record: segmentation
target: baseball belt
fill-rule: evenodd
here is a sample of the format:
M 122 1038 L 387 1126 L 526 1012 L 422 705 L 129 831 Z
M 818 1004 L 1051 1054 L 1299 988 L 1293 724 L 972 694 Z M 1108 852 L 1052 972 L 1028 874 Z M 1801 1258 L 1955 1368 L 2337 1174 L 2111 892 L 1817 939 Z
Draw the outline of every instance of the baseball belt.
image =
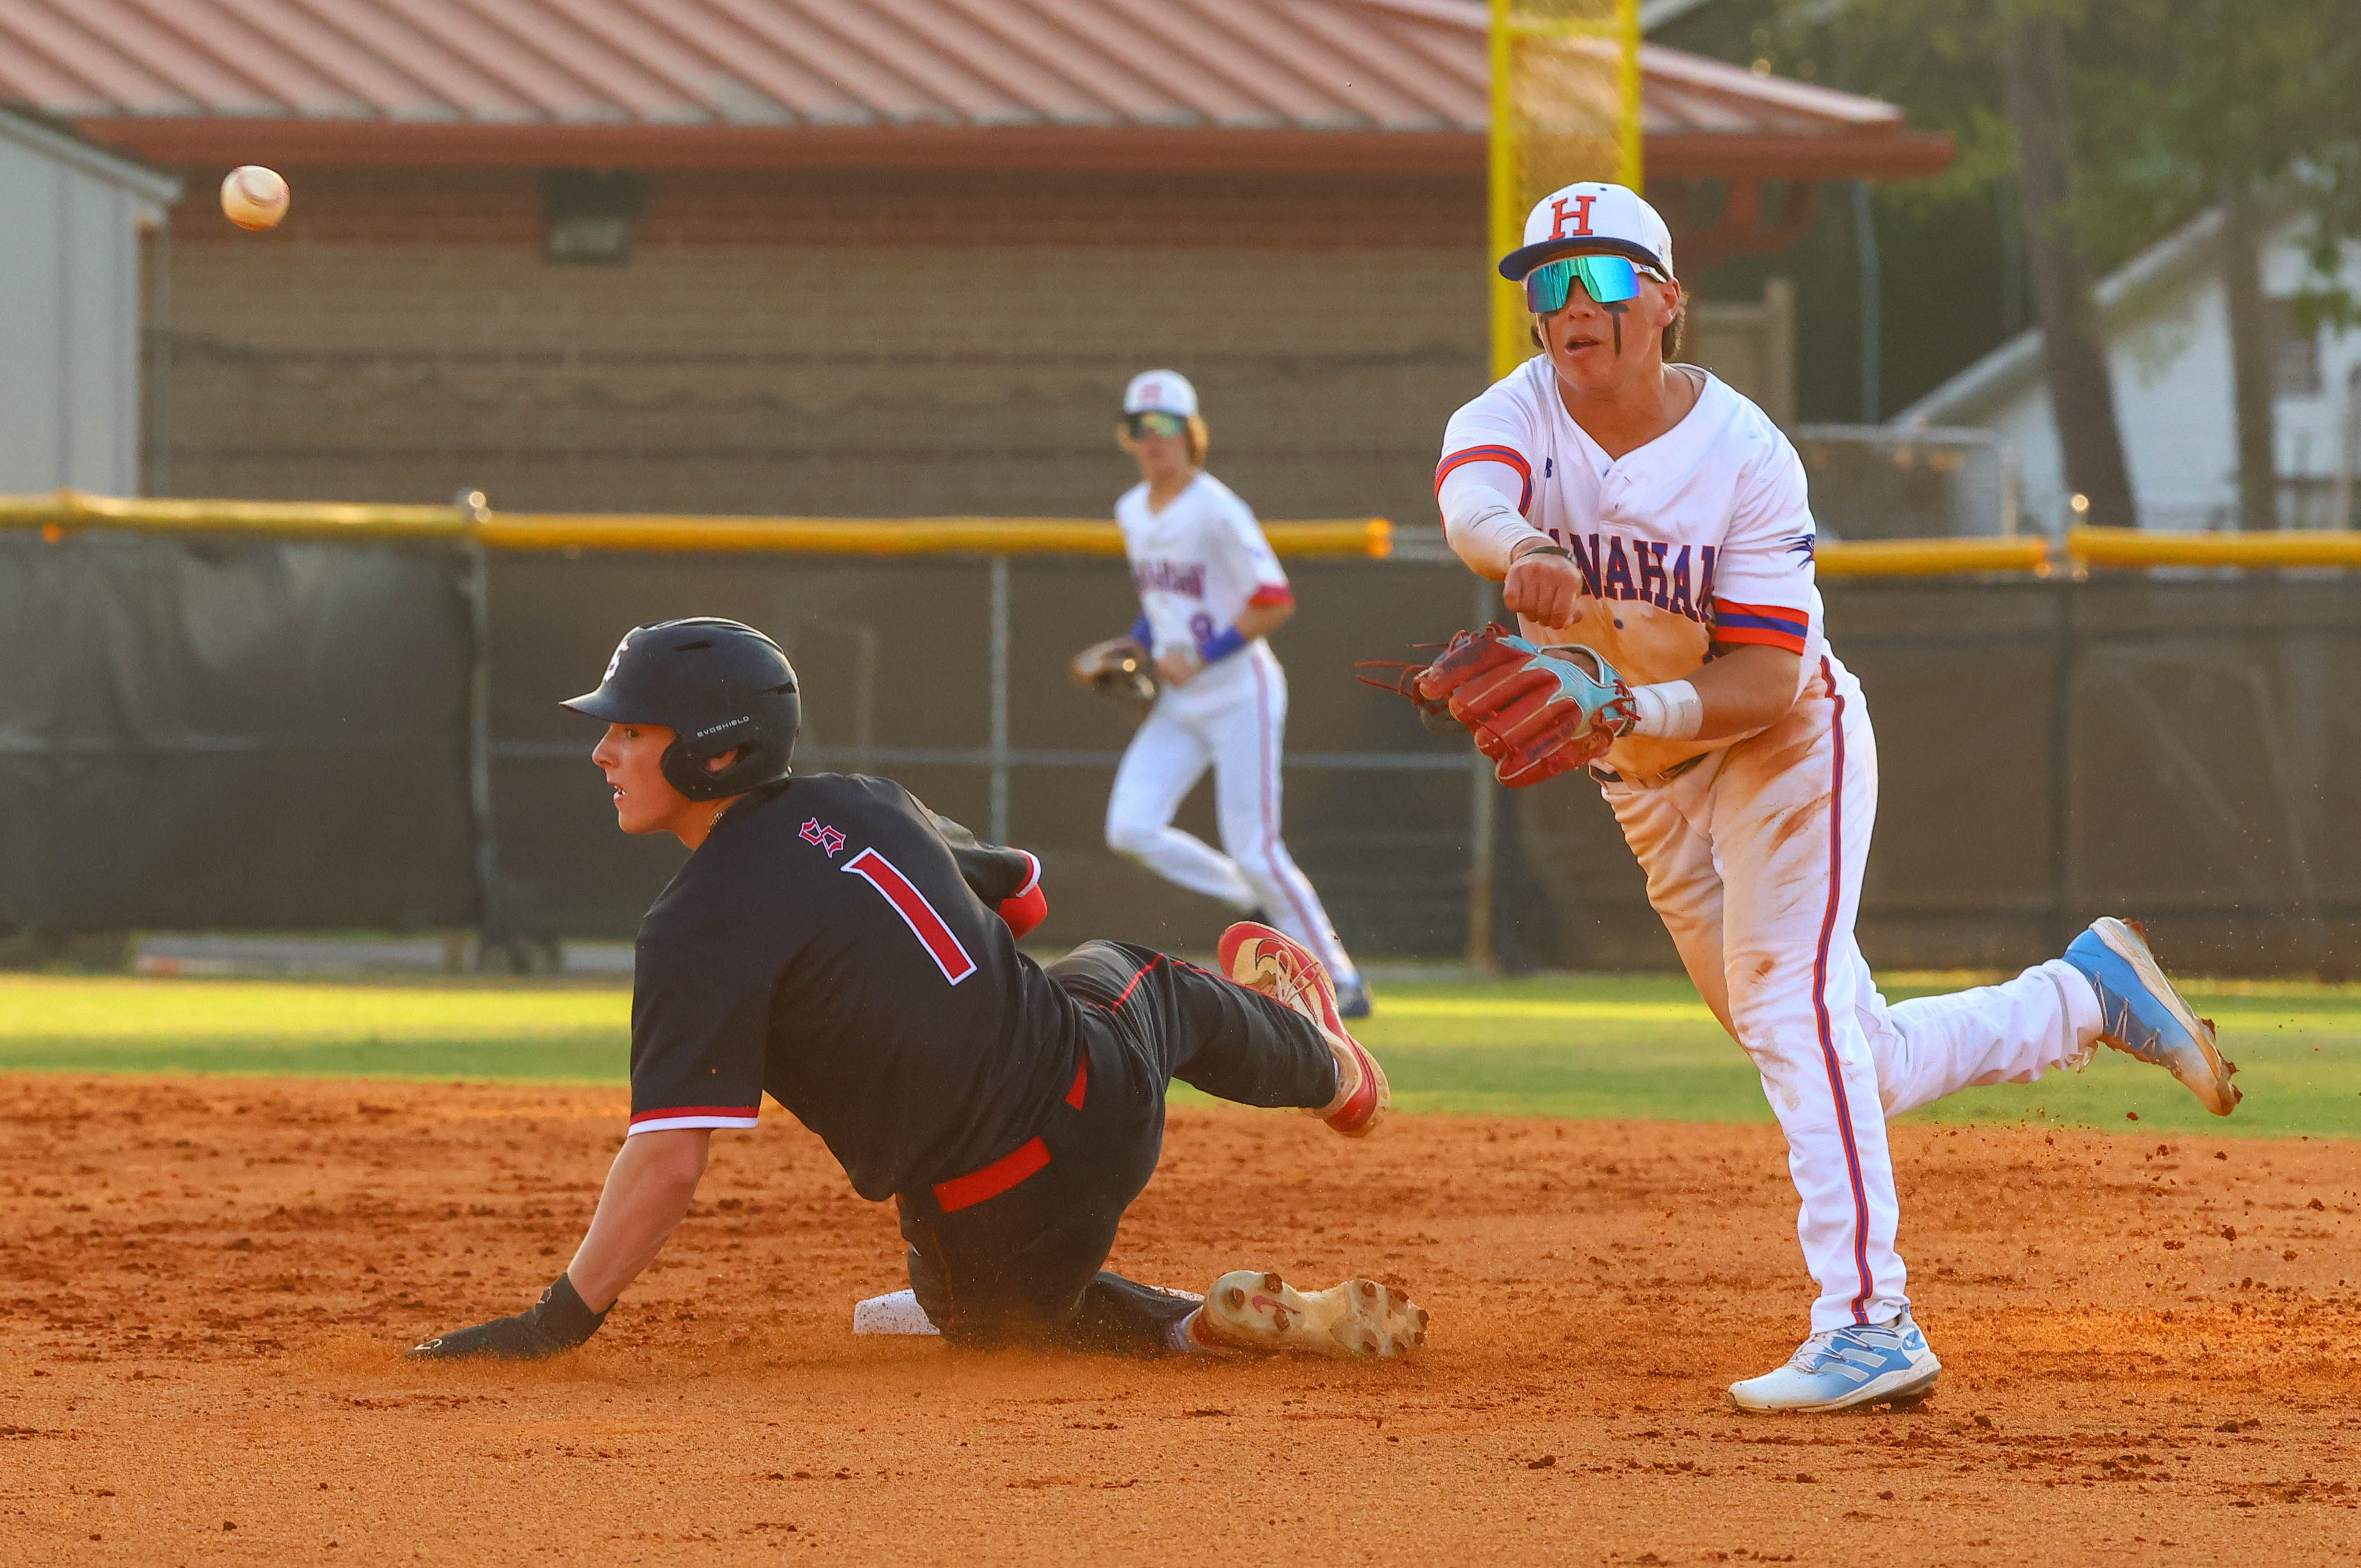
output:
M 1699 765 L 1710 752 L 1700 752 L 1655 774 L 1644 775 L 1623 775 L 1601 764 L 1592 763 L 1587 770 L 1593 779 L 1603 784 L 1628 784 L 1636 787 L 1652 788 L 1672 782 Z
M 1001 1157 L 975 1170 L 932 1186 L 931 1190 L 938 1206 L 944 1213 L 955 1212 L 1006 1192 L 1046 1168 L 1052 1160 L 1045 1141 L 1037 1135 Z M 1078 1111 L 1083 1108 L 1087 1089 L 1087 1055 L 1079 1062 L 1073 1081 L 1062 1102 Z

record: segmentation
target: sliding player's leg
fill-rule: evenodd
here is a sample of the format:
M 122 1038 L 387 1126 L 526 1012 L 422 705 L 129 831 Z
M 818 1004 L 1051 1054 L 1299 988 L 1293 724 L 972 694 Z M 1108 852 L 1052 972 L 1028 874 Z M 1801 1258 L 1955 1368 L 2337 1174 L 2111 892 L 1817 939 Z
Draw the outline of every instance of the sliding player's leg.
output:
M 1383 1113 L 1388 1101 L 1381 1069 L 1338 1021 L 1325 975 L 1308 951 L 1268 928 L 1243 922 L 1224 935 L 1221 952 L 1246 979 L 1243 984 L 1151 950 L 1106 942 L 1090 942 L 1050 967 L 1049 973 L 1105 1027 L 1104 1042 L 1116 1047 L 1128 1100 L 1152 1094 L 1160 1113 L 1163 1085 L 1176 1077 L 1209 1093 L 1241 1103 L 1301 1108 L 1350 1136 L 1366 1135 Z M 1208 1290 L 1204 1310 L 1176 1325 L 1176 1340 L 1191 1350 L 1290 1351 L 1337 1356 L 1399 1356 L 1423 1343 L 1427 1315 L 1404 1295 L 1373 1280 L 1356 1279 L 1319 1291 L 1298 1291 L 1268 1269 L 1225 1273 Z M 1093 1335 L 1147 1312 L 1170 1321 L 1151 1291 L 1104 1275 L 1089 1294 L 1076 1328 Z
M 1305 1295 L 1258 1270 L 1226 1275 L 1214 1285 L 1215 1311 L 1201 1319 L 1195 1301 L 1104 1270 L 1123 1213 L 1152 1176 L 1161 1145 L 1166 1086 L 1174 1075 L 1240 1103 L 1359 1114 L 1361 1131 L 1375 1120 L 1367 1085 L 1383 1080 L 1349 1036 L 1337 1044 L 1312 1014 L 1148 949 L 1092 941 L 1046 970 L 1074 1002 L 1082 1054 L 1071 1087 L 1037 1138 L 985 1169 L 900 1197 L 911 1282 L 921 1308 L 951 1343 L 964 1347 L 1033 1343 L 1137 1355 L 1213 1349 L 1292 1349 L 1335 1355 L 1400 1354 L 1422 1340 L 1424 1318 L 1406 1297 L 1363 1280 Z
M 1159 1082 L 1176 1078 L 1216 1097 L 1246 1105 L 1324 1110 L 1339 1096 L 1344 1064 L 1328 1032 L 1313 1015 L 1169 955 L 1126 944 L 1093 940 L 1047 967 L 1047 974 L 1095 1017 Z

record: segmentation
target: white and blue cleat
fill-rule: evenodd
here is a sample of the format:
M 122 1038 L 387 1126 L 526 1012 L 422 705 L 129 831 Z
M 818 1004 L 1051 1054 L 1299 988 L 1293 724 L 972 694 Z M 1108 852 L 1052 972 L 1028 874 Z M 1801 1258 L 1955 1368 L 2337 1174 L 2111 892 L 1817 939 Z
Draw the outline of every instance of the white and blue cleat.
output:
M 2102 1041 L 2141 1060 L 2166 1068 L 2217 1115 L 2229 1115 L 2243 1095 L 2230 1080 L 2236 1068 L 2219 1055 L 2213 1022 L 2198 1017 L 2164 974 L 2137 924 L 2103 916 L 2071 943 L 2063 959 L 2090 980 L 2102 1011 Z
M 1730 1385 L 1729 1394 L 1741 1409 L 1762 1412 L 1827 1412 L 1863 1405 L 1915 1399 L 1929 1391 L 1943 1368 L 1906 1310 L 1882 1325 L 1847 1325 L 1811 1335 L 1784 1365 L 1767 1375 Z
M 1356 978 L 1336 986 L 1337 1005 L 1340 1017 L 1348 1020 L 1357 1020 L 1370 1016 L 1372 1010 L 1371 997 L 1365 982 Z

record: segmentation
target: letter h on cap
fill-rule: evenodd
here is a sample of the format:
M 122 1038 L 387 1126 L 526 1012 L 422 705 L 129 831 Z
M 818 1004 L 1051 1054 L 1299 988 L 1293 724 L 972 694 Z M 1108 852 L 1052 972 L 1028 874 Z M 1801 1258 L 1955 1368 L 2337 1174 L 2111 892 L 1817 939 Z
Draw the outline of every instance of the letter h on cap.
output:
M 1554 222 L 1551 239 L 1573 237 L 1591 236 L 1590 214 L 1596 196 L 1590 192 L 1573 197 L 1570 203 L 1566 198 L 1554 198 L 1551 204 Z M 1573 222 L 1573 228 L 1568 227 L 1569 216 Z

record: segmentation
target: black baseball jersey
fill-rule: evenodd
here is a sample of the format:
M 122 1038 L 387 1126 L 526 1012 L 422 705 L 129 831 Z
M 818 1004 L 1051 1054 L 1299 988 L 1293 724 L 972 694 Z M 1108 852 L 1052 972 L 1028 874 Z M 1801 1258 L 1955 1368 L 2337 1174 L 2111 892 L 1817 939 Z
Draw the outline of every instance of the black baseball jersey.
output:
M 633 1133 L 670 1127 L 752 1127 L 765 1091 L 826 1141 L 862 1195 L 872 1200 L 978 1169 L 1033 1135 L 1074 1078 L 1081 1047 L 1071 1003 L 1018 948 L 996 905 L 1033 886 L 1039 863 L 1026 851 L 983 845 L 887 779 L 818 773 L 752 795 L 726 812 L 650 909 L 638 933 L 631 1064 Z

